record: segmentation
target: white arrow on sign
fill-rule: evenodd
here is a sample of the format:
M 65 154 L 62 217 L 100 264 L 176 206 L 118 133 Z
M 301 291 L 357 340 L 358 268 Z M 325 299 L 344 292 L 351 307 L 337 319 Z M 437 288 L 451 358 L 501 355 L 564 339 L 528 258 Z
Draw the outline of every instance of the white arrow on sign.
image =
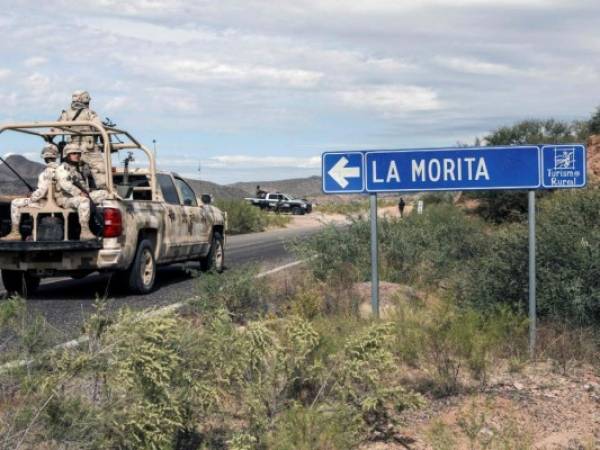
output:
M 355 178 L 360 177 L 360 167 L 346 167 L 349 161 L 346 157 L 341 157 L 338 161 L 328 172 L 328 175 L 332 177 L 337 184 L 338 184 L 344 189 L 349 183 L 346 178 Z

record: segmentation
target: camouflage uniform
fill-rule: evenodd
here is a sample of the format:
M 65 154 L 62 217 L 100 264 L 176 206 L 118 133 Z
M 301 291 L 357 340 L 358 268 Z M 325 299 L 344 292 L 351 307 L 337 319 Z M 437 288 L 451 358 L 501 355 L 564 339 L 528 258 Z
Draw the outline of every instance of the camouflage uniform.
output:
M 70 136 L 69 141 L 77 144 L 83 149 L 82 160 L 90 166 L 95 183 L 98 188 L 102 189 L 106 187 L 106 170 L 103 153 L 100 147 L 96 142 L 96 136 Z M 97 114 L 89 108 L 90 97 L 88 92 L 77 91 L 73 93 L 71 106 L 67 110 L 63 110 L 58 120 L 61 122 L 86 121 L 91 121 L 101 125 L 101 121 Z M 73 127 L 73 130 L 83 132 L 90 131 L 90 127 Z
M 55 173 L 58 166 L 55 161 L 58 157 L 58 148 L 53 144 L 47 144 L 41 152 L 42 158 L 53 161 L 48 162 L 47 167 L 38 177 L 37 189 L 27 198 L 20 198 L 14 199 L 11 203 L 11 232 L 3 239 L 10 240 L 20 240 L 21 238 L 18 230 L 21 217 L 21 213 L 20 209 L 26 207 L 40 207 L 39 202 L 47 196 L 50 184 L 54 182 Z
M 56 200 L 58 205 L 63 208 L 73 208 L 77 209 L 81 230 L 81 235 L 80 239 L 91 239 L 95 238 L 89 228 L 89 224 L 91 209 L 91 200 L 95 203 L 100 203 L 107 198 L 108 194 L 106 190 L 96 190 L 90 191 L 89 178 L 85 175 L 89 168 L 85 162 L 77 165 L 65 161 L 57 168 L 55 177 L 57 185 Z M 66 155 L 74 151 L 68 150 L 71 145 L 82 152 L 75 144 L 69 144 L 65 149 Z M 85 189 L 86 193 L 81 188 Z

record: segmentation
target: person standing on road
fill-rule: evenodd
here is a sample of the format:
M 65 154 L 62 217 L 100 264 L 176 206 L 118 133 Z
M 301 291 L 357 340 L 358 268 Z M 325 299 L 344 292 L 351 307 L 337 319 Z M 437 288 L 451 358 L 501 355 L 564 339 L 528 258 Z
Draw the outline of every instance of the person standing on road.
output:
M 91 169 L 96 185 L 100 190 L 106 188 L 106 169 L 102 150 L 98 144 L 96 135 L 79 136 L 75 135 L 68 140 L 79 145 L 83 150 L 82 161 L 88 164 Z M 62 111 L 58 121 L 63 122 L 90 121 L 101 125 L 102 123 L 98 116 L 90 107 L 91 97 L 87 91 L 75 91 L 72 95 L 72 101 L 69 108 Z M 73 130 L 79 132 L 95 132 L 96 130 L 89 127 L 73 127 Z
M 403 214 L 405 207 L 405 202 L 401 196 L 400 199 L 398 203 L 399 212 L 400 216 L 400 218 L 403 218 Z
M 11 232 L 2 239 L 5 240 L 21 240 L 21 236 L 19 232 L 19 228 L 21 216 L 20 210 L 25 207 L 40 207 L 39 202 L 47 196 L 50 184 L 54 181 L 57 164 L 58 155 L 59 151 L 57 146 L 53 144 L 46 144 L 40 153 L 47 166 L 45 170 L 39 175 L 38 180 L 37 189 L 30 194 L 29 197 L 14 199 L 11 203 Z
M 64 208 L 76 208 L 78 213 L 79 220 L 81 228 L 80 240 L 88 240 L 97 238 L 89 229 L 92 202 L 96 204 L 101 202 L 107 198 L 108 194 L 106 190 L 90 190 L 90 185 L 89 181 L 90 175 L 89 166 L 81 161 L 83 150 L 77 143 L 70 143 L 65 146 L 64 153 L 65 160 L 58 168 L 56 172 L 57 188 L 56 200 L 58 205 Z

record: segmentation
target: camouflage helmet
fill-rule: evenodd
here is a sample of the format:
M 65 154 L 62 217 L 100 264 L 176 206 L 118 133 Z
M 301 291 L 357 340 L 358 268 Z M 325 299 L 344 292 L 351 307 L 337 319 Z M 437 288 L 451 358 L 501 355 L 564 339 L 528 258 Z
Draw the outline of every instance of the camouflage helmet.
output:
M 51 143 L 47 143 L 43 148 L 41 152 L 41 155 L 42 159 L 56 159 L 58 158 L 59 150 L 57 146 Z
M 73 92 L 72 97 L 72 101 L 75 102 L 81 102 L 81 96 L 86 92 L 82 90 L 77 90 Z M 88 95 L 89 97 L 89 94 Z
M 66 157 L 70 154 L 77 153 L 82 153 L 82 149 L 79 144 L 73 143 L 69 143 L 64 147 L 63 152 L 63 156 Z
M 88 104 L 90 103 L 91 99 L 89 92 L 85 91 L 84 91 L 80 94 L 79 99 L 79 100 L 81 103 Z

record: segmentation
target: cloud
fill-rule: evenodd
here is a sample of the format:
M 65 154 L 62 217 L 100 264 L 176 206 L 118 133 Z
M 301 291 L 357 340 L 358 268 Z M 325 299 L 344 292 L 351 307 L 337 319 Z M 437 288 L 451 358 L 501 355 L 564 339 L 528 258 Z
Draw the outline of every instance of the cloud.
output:
M 440 65 L 457 71 L 471 74 L 503 76 L 517 74 L 520 72 L 514 68 L 504 64 L 495 63 L 474 59 L 462 57 L 439 57 L 439 56 L 434 59 Z
M 40 66 L 46 64 L 48 60 L 46 57 L 37 56 L 33 56 L 33 57 L 28 58 L 24 61 L 23 65 L 29 68 L 32 68 Z
M 279 172 L 263 164 L 310 166 L 314 154 L 332 142 L 348 143 L 344 148 L 452 145 L 458 139 L 471 142 L 473 136 L 526 117 L 583 118 L 597 106 L 597 88 L 600 77 L 600 44 L 596 24 L 600 11 L 597 1 L 535 0 L 426 0 L 415 2 L 384 0 L 350 2 L 339 0 L 301 0 L 275 3 L 265 0 L 132 0 L 124 3 L 117 0 L 50 0 L 44 3 L 21 0 L 0 16 L 0 33 L 12 39 L 0 49 L 0 103 L 13 121 L 53 118 L 67 105 L 74 89 L 85 88 L 92 93 L 92 107 L 103 117 L 107 115 L 147 144 L 155 137 L 161 144 L 161 152 L 211 164 L 223 176 L 236 166 L 236 176 L 250 166 L 267 174 Z M 198 162 L 176 167 L 175 157 L 160 161 L 165 167 L 196 168 Z M 248 159 L 254 155 L 278 155 L 264 158 Z
M 320 168 L 321 160 L 320 156 L 306 157 L 301 158 L 297 157 L 268 156 L 242 155 L 224 155 L 222 156 L 216 156 L 201 161 L 202 167 L 209 168 L 227 168 L 229 167 L 237 169 L 242 168 L 248 169 L 265 168 L 294 168 L 307 169 Z
M 338 95 L 341 101 L 355 108 L 376 110 L 386 115 L 394 115 L 411 112 L 436 110 L 441 108 L 441 103 L 436 92 L 429 88 L 414 86 L 392 86 L 390 87 L 370 87 L 344 91 L 340 92 Z

